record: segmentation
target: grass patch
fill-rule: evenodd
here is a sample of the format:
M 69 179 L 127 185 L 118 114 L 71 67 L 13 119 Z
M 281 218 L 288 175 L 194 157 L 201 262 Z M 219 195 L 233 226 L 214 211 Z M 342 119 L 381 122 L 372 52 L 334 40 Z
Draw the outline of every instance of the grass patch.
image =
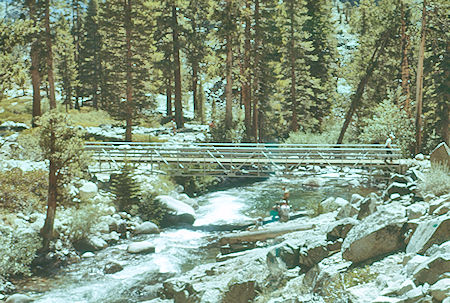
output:
M 149 142 L 160 143 L 167 142 L 167 140 L 166 139 L 162 139 L 156 136 L 145 134 L 133 134 L 132 137 L 133 142 Z
M 88 107 L 83 107 L 79 110 L 71 109 L 68 113 L 71 120 L 74 125 L 78 125 L 84 127 L 95 127 L 104 124 L 109 124 L 114 125 L 120 122 L 111 117 L 106 111 L 100 110 L 96 110 L 92 108 Z
M 31 97 L 15 97 L 17 98 L 3 99 L 0 103 L 0 124 L 6 121 L 11 121 L 24 123 L 30 126 L 31 124 L 32 101 Z
M 435 164 L 433 163 L 428 171 L 424 173 L 425 177 L 423 181 L 419 183 L 419 188 L 424 192 L 430 192 L 435 195 L 438 196 L 446 194 L 450 192 L 450 169 L 446 166 L 439 164 Z

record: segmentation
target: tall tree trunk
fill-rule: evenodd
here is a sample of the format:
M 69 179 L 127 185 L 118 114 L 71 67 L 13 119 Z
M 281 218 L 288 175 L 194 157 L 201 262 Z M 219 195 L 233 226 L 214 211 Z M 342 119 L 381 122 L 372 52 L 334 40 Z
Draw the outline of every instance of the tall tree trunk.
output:
M 172 5 L 172 16 L 173 32 L 172 30 L 173 36 L 173 54 L 175 67 L 174 71 L 175 87 L 175 122 L 178 128 L 183 128 L 184 126 L 183 114 L 182 101 L 181 74 L 181 67 L 179 49 L 180 51 L 178 32 L 177 7 L 174 5 Z
M 43 246 L 42 250 L 45 252 L 49 250 L 49 244 L 53 236 L 53 229 L 56 209 L 57 199 L 57 169 L 54 160 L 50 160 L 49 167 L 49 180 L 48 193 L 47 210 L 46 219 L 44 225 L 40 231 L 40 233 L 43 239 Z M 51 154 L 55 154 L 55 143 L 56 139 L 55 134 L 53 129 L 51 130 L 50 145 L 50 150 Z
M 245 116 L 244 120 L 246 139 L 250 140 L 252 134 L 251 130 L 252 120 L 251 113 L 252 115 L 251 100 L 251 84 L 250 61 L 250 42 L 251 38 L 250 34 L 251 26 L 250 14 L 251 6 L 250 0 L 246 0 L 245 26 L 244 35 L 244 48 L 243 65 L 242 86 L 242 99 L 244 107 Z
M 35 127 L 36 125 L 36 121 L 41 115 L 41 98 L 40 91 L 41 79 L 39 71 L 40 53 L 40 49 L 38 40 L 37 39 L 32 43 L 30 52 L 31 62 L 31 66 L 30 70 L 31 74 L 33 91 L 32 116 L 32 126 Z
M 205 98 L 203 89 L 203 85 L 202 81 L 199 82 L 198 93 L 198 106 L 199 106 L 198 110 L 201 123 L 201 124 L 205 124 L 206 123 L 205 118 L 205 112 L 204 108 Z
M 225 95 L 226 99 L 225 118 L 225 129 L 229 131 L 232 127 L 232 70 L 232 42 L 231 33 L 228 33 L 226 39 L 226 80 Z
M 290 51 L 289 49 L 290 57 L 291 81 L 290 93 L 292 101 L 291 106 L 292 115 L 291 122 L 291 130 L 295 132 L 299 129 L 298 120 L 298 112 L 297 114 L 298 105 L 296 93 L 296 78 L 295 71 L 296 67 L 295 63 L 296 59 L 295 52 L 294 24 L 294 9 L 292 1 L 291 3 L 292 7 L 291 8 L 290 18 L 291 23 L 290 36 Z
M 416 138 L 415 153 L 418 154 L 422 149 L 422 108 L 423 86 L 423 62 L 425 54 L 425 39 L 427 11 L 426 9 L 427 1 L 423 0 L 422 17 L 422 25 L 420 42 L 419 51 L 419 59 L 417 63 L 417 71 L 416 94 Z
M 79 16 L 79 5 L 78 0 L 73 0 L 72 3 L 73 8 L 72 17 L 72 26 L 74 30 L 73 29 L 74 44 L 75 48 L 74 49 L 74 59 L 76 64 L 76 68 L 79 72 L 80 66 L 80 60 L 79 56 L 80 50 L 80 28 L 79 23 L 80 25 Z M 78 84 L 75 89 L 75 107 L 76 109 L 80 109 L 79 97 L 80 97 L 80 88 Z
M 198 63 L 195 59 L 192 63 L 192 89 L 193 97 L 194 115 L 194 119 L 199 119 L 200 116 L 199 111 L 198 89 Z
M 132 59 L 131 44 L 132 32 L 131 34 L 132 27 L 131 20 L 132 0 L 125 0 L 124 4 L 125 6 L 125 23 L 126 45 L 127 52 L 126 55 L 126 124 L 125 141 L 130 142 L 132 141 L 132 129 L 133 111 L 134 107 L 133 102 L 133 97 L 132 93 L 133 89 L 132 84 Z
M 261 88 L 261 67 L 259 66 L 261 57 L 261 51 L 260 49 L 261 45 L 261 41 L 260 16 L 260 12 L 259 0 L 255 0 L 254 18 L 255 22 L 254 28 L 255 34 L 255 48 L 254 71 L 255 75 L 253 88 L 254 92 L 252 100 L 253 102 L 252 110 L 253 108 L 252 119 L 252 135 L 256 143 L 257 141 L 261 142 L 260 133 L 259 126 L 260 128 L 259 119 L 259 99 L 261 96 L 260 90 Z
M 166 115 L 171 118 L 173 117 L 172 100 L 172 88 L 171 77 L 170 74 L 167 78 L 166 95 Z
M 407 33 L 405 10 L 405 6 L 403 0 L 401 0 L 401 48 L 402 60 L 401 65 L 402 87 L 402 93 L 405 98 L 403 108 L 409 117 L 411 117 L 410 102 L 410 86 L 409 82 L 410 78 L 410 74 L 408 58 L 408 52 L 410 43 L 410 39 Z
M 383 52 L 387 44 L 388 40 L 388 32 L 385 32 L 380 35 L 380 38 L 377 43 L 374 51 L 369 61 L 368 66 L 365 73 L 363 77 L 360 81 L 358 85 L 356 93 L 352 97 L 350 107 L 346 115 L 345 120 L 343 125 L 338 139 L 336 144 L 342 144 L 343 139 L 346 131 L 351 121 L 353 115 L 360 104 L 361 98 L 363 94 L 368 81 L 372 74 L 375 67 L 380 56 Z
M 50 109 L 56 108 L 56 104 L 55 89 L 53 71 L 53 60 L 52 45 L 50 27 L 50 0 L 45 0 L 45 27 L 46 37 L 47 55 L 46 53 L 47 61 L 48 76 L 49 90 L 49 97 Z

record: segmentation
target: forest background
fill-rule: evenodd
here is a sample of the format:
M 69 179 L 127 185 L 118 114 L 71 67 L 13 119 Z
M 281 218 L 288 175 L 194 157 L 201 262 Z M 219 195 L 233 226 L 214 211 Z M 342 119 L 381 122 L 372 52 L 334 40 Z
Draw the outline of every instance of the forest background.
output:
M 38 117 L 50 109 L 65 111 L 75 118 L 78 113 L 96 113 L 98 124 L 110 121 L 125 128 L 124 141 L 140 140 L 132 135 L 133 125 L 155 126 L 166 123 L 173 118 L 178 128 L 183 128 L 186 119 L 199 123 L 213 125 L 213 141 L 317 143 L 353 142 L 358 143 L 383 143 L 389 133 L 395 133 L 397 143 L 406 155 L 429 152 L 441 141 L 449 142 L 449 3 L 443 0 L 363 0 L 359 1 L 315 0 L 176 0 L 166 1 L 144 0 L 17 0 L 3 0 L 0 7 L 0 120 L 21 122 L 35 126 Z M 25 105 L 26 114 L 17 114 L 11 103 Z M 164 102 L 165 114 L 157 112 Z

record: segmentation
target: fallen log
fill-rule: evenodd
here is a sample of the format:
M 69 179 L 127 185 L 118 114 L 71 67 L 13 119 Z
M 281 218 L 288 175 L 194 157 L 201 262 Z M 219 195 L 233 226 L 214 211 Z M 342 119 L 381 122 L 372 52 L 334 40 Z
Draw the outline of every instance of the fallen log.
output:
M 316 226 L 312 224 L 303 224 L 299 225 L 288 225 L 272 227 L 266 229 L 262 229 L 254 231 L 249 231 L 226 235 L 222 237 L 219 241 L 220 245 L 233 244 L 243 242 L 250 242 L 263 241 L 269 239 L 275 238 L 284 234 L 304 230 L 312 229 Z

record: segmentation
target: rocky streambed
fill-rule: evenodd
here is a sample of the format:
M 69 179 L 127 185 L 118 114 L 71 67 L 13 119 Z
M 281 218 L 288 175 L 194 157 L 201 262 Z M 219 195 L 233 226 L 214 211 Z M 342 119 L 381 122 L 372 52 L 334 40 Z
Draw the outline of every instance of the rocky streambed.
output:
M 62 269 L 54 276 L 44 279 L 35 278 L 17 286 L 20 293 L 37 302 L 227 302 L 231 303 L 250 302 L 448 302 L 450 271 L 450 215 L 448 214 L 450 195 L 435 197 L 431 195 L 424 196 L 417 190 L 417 181 L 421 176 L 417 170 L 409 170 L 406 176 L 394 175 L 383 191 L 358 190 L 358 178 L 323 178 L 331 173 L 322 171 L 322 178 L 275 179 L 204 195 L 189 202 L 186 196 L 175 195 L 171 198 L 200 205 L 194 215 L 196 219 L 192 228 L 167 228 L 158 233 L 154 226 L 123 214 L 110 214 L 117 224 L 104 224 L 104 233 L 77 248 L 81 255 L 80 261 Z M 214 231 L 200 227 L 226 225 L 241 225 L 267 213 L 271 205 L 281 197 L 281 186 L 287 186 L 291 191 L 291 204 L 295 210 L 315 209 L 316 216 L 310 217 L 305 216 L 285 223 L 270 223 L 258 230 L 269 232 L 275 228 L 293 231 L 260 241 L 241 243 L 230 249 L 220 248 L 221 239 L 230 235 L 230 231 Z M 19 295 L 13 295 L 5 302 L 23 302 Z M 108 239 L 112 233 L 117 233 L 117 239 Z

